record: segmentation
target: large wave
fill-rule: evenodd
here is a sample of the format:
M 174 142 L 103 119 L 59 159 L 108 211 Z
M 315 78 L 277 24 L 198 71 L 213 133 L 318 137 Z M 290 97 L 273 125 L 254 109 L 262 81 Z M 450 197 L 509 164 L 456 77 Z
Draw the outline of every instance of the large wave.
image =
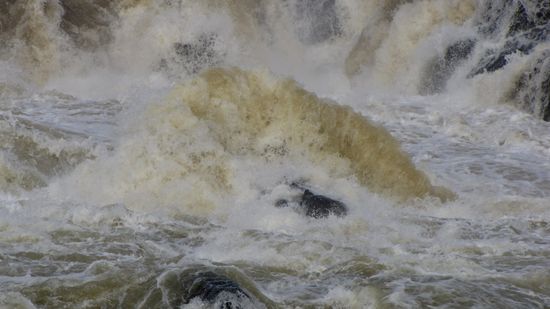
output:
M 187 213 L 203 213 L 219 206 L 221 202 L 239 183 L 254 180 L 239 178 L 234 166 L 238 160 L 257 160 L 266 164 L 275 163 L 282 167 L 306 161 L 336 177 L 354 177 L 373 191 L 398 200 L 430 196 L 446 199 L 452 197 L 452 193 L 442 188 L 433 187 L 424 173 L 416 169 L 406 154 L 400 150 L 399 143 L 384 129 L 371 123 L 364 117 L 351 109 L 320 98 L 304 90 L 294 80 L 278 79 L 263 72 L 249 72 L 234 68 L 230 69 L 215 68 L 206 71 L 196 78 L 176 87 L 166 99 L 149 106 L 142 116 L 130 126 L 131 136 L 126 136 L 116 148 L 113 155 L 82 164 L 61 185 L 68 185 L 67 181 L 78 191 L 94 190 L 85 198 L 105 204 L 122 202 L 131 207 L 142 208 L 164 206 L 174 206 Z M 280 177 L 279 182 L 301 180 L 274 173 L 272 177 Z

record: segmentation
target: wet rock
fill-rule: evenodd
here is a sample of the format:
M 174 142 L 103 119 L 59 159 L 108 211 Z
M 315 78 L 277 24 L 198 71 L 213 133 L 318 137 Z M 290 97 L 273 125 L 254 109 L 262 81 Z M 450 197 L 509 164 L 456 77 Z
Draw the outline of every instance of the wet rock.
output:
M 508 36 L 512 36 L 516 34 L 540 26 L 546 26 L 550 20 L 550 0 L 526 0 L 516 2 L 516 8 L 510 22 L 510 26 L 508 32 Z
M 467 77 L 472 77 L 479 74 L 496 71 L 507 65 L 511 55 L 516 54 L 523 56 L 529 55 L 529 63 L 517 82 L 515 87 L 509 91 L 510 98 L 521 108 L 546 121 L 550 121 L 549 97 L 550 93 L 550 59 L 548 51 L 539 53 L 537 45 L 548 42 L 550 38 L 550 0 L 499 1 L 495 0 L 489 0 L 485 6 L 487 8 L 494 6 L 504 8 L 503 12 L 498 14 L 492 37 L 495 38 L 504 37 L 505 41 L 500 48 L 494 48 L 487 51 L 478 64 Z
M 488 37 L 492 36 L 498 32 L 500 25 L 504 22 L 502 21 L 505 17 L 508 7 L 505 1 L 497 0 L 488 0 L 481 3 L 478 9 L 477 15 L 474 21 L 475 26 L 478 28 L 478 32 L 484 37 Z
M 475 69 L 467 76 L 470 77 L 487 72 L 494 72 L 505 66 L 508 62 L 508 57 L 515 53 L 529 54 L 533 50 L 537 43 L 537 40 L 533 40 L 533 38 L 545 37 L 544 29 L 536 29 L 531 30 L 532 31 L 507 40 L 501 49 L 488 50 Z
M 316 194 L 309 190 L 305 184 L 300 181 L 296 181 L 289 184 L 290 188 L 296 191 L 297 194 L 287 199 L 280 199 L 275 202 L 274 207 L 281 208 L 291 207 L 299 213 L 304 214 L 309 217 L 318 219 L 327 217 L 333 215 L 340 217 L 347 215 L 347 208 L 345 204 L 341 202 L 322 195 Z
M 475 21 L 474 20 L 480 34 L 486 37 L 491 37 L 503 35 L 507 37 L 511 37 L 538 26 L 543 26 L 547 24 L 550 19 L 550 0 L 524 0 L 520 1 L 508 0 L 487 0 L 481 2 L 478 11 Z
M 328 217 L 330 215 L 335 215 L 339 217 L 344 217 L 347 213 L 347 207 L 341 202 L 327 197 L 322 195 L 317 195 L 306 189 L 303 194 L 300 202 L 300 206 L 304 209 L 306 215 L 317 219 L 322 218 Z
M 546 121 L 550 121 L 550 51 L 545 51 L 538 57 L 536 59 L 522 75 L 519 79 L 517 83 L 516 89 L 514 89 L 513 97 L 521 108 Z
M 490 36 L 504 36 L 506 39 L 502 47 L 488 50 L 477 65 L 470 73 L 467 77 L 472 77 L 479 74 L 496 71 L 507 65 L 509 56 L 516 53 L 527 55 L 531 53 L 537 44 L 547 41 L 550 37 L 550 0 L 537 1 L 525 0 L 504 5 L 505 1 L 489 1 L 485 6 L 486 16 L 492 16 L 493 20 L 482 18 L 480 19 L 486 23 L 480 25 L 479 30 L 482 34 L 490 34 Z M 496 8 L 494 12 L 491 8 Z
M 422 83 L 420 91 L 421 94 L 431 94 L 440 92 L 444 89 L 448 80 L 457 67 L 469 57 L 476 43 L 476 41 L 472 39 L 466 39 L 453 43 L 452 45 L 448 46 L 443 57 L 437 58 L 429 65 Z
M 520 2 L 516 11 L 512 17 L 509 30 L 509 36 L 519 32 L 527 30 L 534 27 L 535 25 L 534 21 L 530 17 L 525 8 Z
M 250 296 L 235 282 L 228 277 L 209 271 L 202 271 L 196 273 L 183 282 L 185 289 L 182 296 L 185 303 L 189 303 L 192 299 L 199 297 L 202 301 L 218 306 L 217 308 L 224 309 L 232 309 L 245 308 L 240 304 L 244 300 L 249 300 Z

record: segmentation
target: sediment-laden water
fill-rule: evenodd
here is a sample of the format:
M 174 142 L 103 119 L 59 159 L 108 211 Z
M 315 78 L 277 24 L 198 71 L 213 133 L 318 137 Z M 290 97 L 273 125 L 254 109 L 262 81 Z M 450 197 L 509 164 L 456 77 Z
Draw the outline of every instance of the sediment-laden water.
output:
M 318 0 L 256 1 L 126 0 L 7 0 L 0 3 L 0 308 L 550 308 L 550 123 L 550 2 L 523 0 Z

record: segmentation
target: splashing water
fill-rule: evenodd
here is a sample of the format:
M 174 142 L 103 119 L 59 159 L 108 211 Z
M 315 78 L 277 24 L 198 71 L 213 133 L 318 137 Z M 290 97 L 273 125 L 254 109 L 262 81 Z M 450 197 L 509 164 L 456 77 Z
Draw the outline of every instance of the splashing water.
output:
M 541 308 L 550 307 L 550 209 L 550 153 L 549 120 L 550 63 L 548 59 L 550 1 L 367 0 L 199 1 L 8 0 L 0 2 L 0 269 L 0 308 L 226 308 L 287 308 L 310 307 L 379 308 L 454 307 Z M 345 217 L 310 218 L 299 211 L 299 200 L 305 189 L 338 201 L 348 209 Z

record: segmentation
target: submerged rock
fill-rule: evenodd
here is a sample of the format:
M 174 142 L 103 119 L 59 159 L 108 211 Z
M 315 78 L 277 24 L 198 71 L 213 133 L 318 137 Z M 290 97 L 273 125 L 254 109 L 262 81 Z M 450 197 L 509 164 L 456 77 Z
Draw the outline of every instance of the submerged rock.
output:
M 276 305 L 255 287 L 255 283 L 239 272 L 233 267 L 222 267 L 198 265 L 189 265 L 184 269 L 174 269 L 168 270 L 144 284 L 149 287 L 147 294 L 141 302 L 141 308 L 185 308 L 189 307 L 198 308 L 233 309 L 258 308 L 272 308 Z M 136 307 L 129 304 L 123 308 Z
M 203 301 L 217 306 L 218 304 L 220 309 L 231 309 L 244 308 L 240 301 L 245 300 L 249 300 L 250 296 L 235 282 L 226 276 L 215 273 L 211 271 L 204 271 L 196 273 L 183 283 L 185 288 L 183 297 L 184 303 L 188 303 L 193 299 L 198 297 Z

